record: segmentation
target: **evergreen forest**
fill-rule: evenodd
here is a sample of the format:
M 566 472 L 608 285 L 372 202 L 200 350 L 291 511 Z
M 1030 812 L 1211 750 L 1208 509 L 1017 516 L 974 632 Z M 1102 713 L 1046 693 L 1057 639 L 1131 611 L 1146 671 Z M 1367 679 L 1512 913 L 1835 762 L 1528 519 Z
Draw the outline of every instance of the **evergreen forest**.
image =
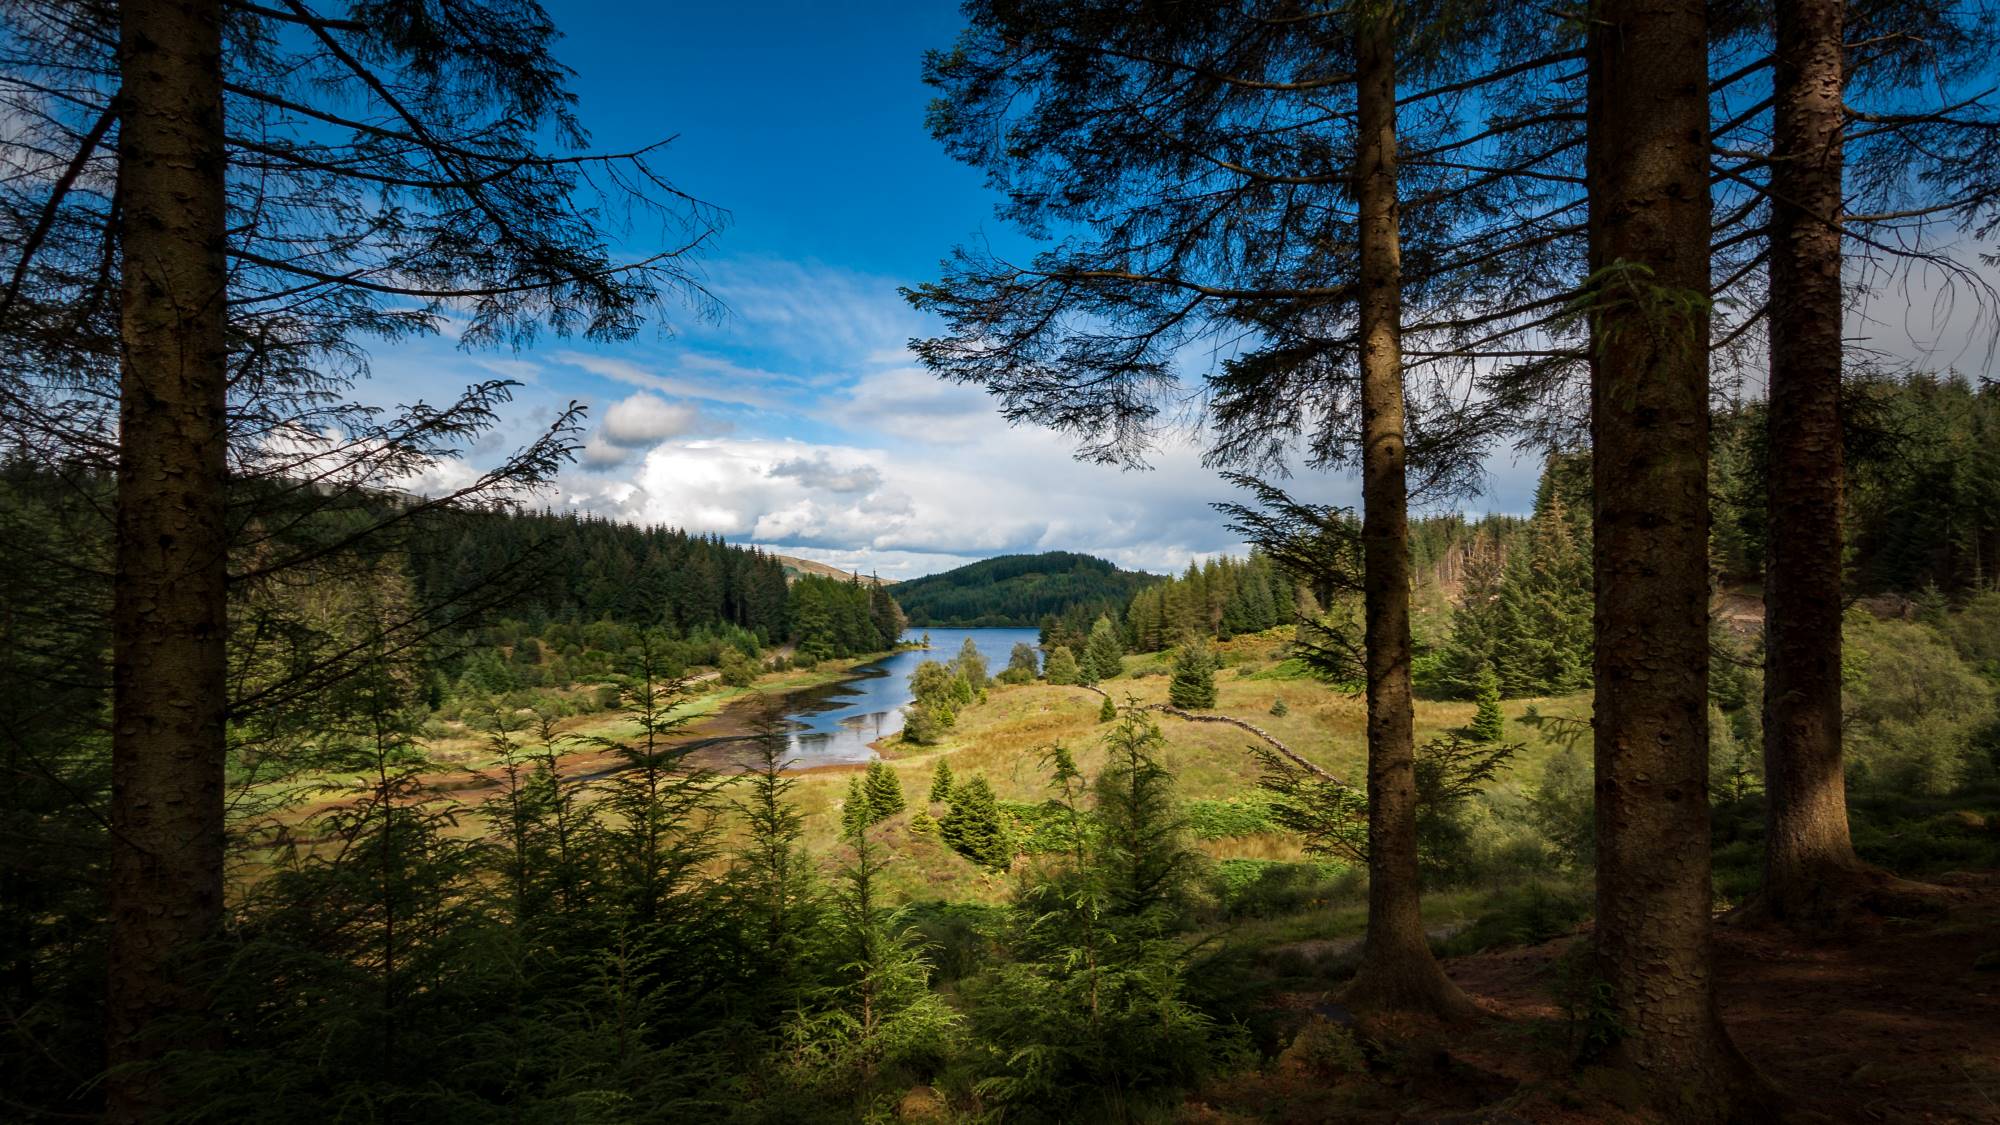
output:
M 913 624 L 963 626 L 1033 626 L 1047 615 L 1068 613 L 1093 618 L 1100 612 L 1121 610 L 1134 592 L 1155 580 L 1154 576 L 1121 570 L 1101 559 L 1067 552 L 1049 552 L 1035 555 L 995 557 L 897 584 L 894 592 Z
M 673 1123 L 1982 1122 L 2000 1098 L 2000 11 L 1945 1 L 1028 0 L 600 9 L 530 0 L 14 0 L 0 16 L 0 850 L 0 1122 Z

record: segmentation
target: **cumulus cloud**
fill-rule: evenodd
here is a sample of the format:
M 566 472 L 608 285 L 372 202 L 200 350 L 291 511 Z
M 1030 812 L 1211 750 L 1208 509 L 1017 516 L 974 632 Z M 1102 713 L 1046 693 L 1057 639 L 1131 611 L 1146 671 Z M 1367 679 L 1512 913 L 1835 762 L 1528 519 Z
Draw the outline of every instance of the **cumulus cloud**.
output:
M 905 364 L 869 371 L 859 376 L 830 404 L 830 417 L 850 429 L 879 432 L 933 445 L 948 445 L 974 441 L 1006 426 L 986 394 L 975 388 L 946 383 L 925 370 Z
M 710 418 L 692 404 L 671 402 L 652 392 L 642 392 L 617 401 L 605 412 L 602 423 L 587 435 L 578 458 L 587 469 L 603 471 L 628 463 L 637 451 L 673 439 L 689 435 L 726 433 L 733 428 L 730 423 Z
M 695 431 L 700 421 L 699 412 L 690 405 L 671 403 L 656 394 L 640 393 L 617 402 L 607 411 L 599 431 L 605 441 L 613 445 L 628 447 L 648 445 Z
M 880 471 L 870 464 L 862 464 L 844 468 L 835 464 L 825 452 L 820 452 L 809 458 L 798 458 L 775 465 L 768 471 L 771 476 L 796 478 L 807 486 L 839 493 L 868 493 L 880 488 L 884 479 Z
M 586 467 L 600 470 L 614 468 L 630 460 L 633 450 L 623 448 L 606 440 L 601 432 L 594 431 L 587 436 L 578 454 L 579 460 Z
M 718 289 L 732 308 L 733 329 L 691 331 L 689 352 L 655 361 L 565 354 L 564 362 L 653 393 L 682 394 L 693 384 L 712 402 L 757 402 L 741 437 L 687 431 L 629 443 L 609 425 L 585 447 L 582 470 L 565 482 L 570 502 L 619 518 L 680 526 L 894 577 L 908 577 L 996 554 L 1065 549 L 1097 554 L 1125 566 L 1162 571 L 1242 546 L 1210 506 L 1232 492 L 1201 460 L 1198 442 L 1185 434 L 1163 444 L 1150 471 L 1127 471 L 1075 462 L 1069 440 L 1032 425 L 1009 427 L 984 392 L 940 381 L 915 363 L 903 341 L 928 329 L 894 294 L 894 283 L 816 267 L 763 264 L 761 273 L 743 266 L 724 269 Z M 1351 503 L 1352 482 L 1317 478 L 1300 482 L 1302 495 Z M 754 335 L 761 350 L 720 357 L 704 349 L 736 332 Z
M 628 521 L 684 527 L 888 577 L 910 577 L 996 554 L 1062 549 L 1095 554 L 1129 568 L 1176 572 L 1192 560 L 1245 549 L 1211 506 L 1235 492 L 1200 462 L 1200 435 L 1180 434 L 1165 441 L 1146 472 L 1077 463 L 1070 440 L 1033 425 L 1008 426 L 983 391 L 940 381 L 916 363 L 903 342 L 933 330 L 896 298 L 893 281 L 816 266 L 739 262 L 718 267 L 719 291 L 732 309 L 727 325 L 687 327 L 668 350 L 628 344 L 613 352 L 560 351 L 535 357 L 540 376 L 517 404 L 544 413 L 611 387 L 574 467 L 559 482 L 562 502 Z M 1522 510 L 1533 492 L 1534 458 L 1490 462 L 1502 493 L 1476 502 L 1497 510 Z M 1323 503 L 1354 504 L 1358 492 L 1352 478 L 1305 474 L 1285 483 L 1297 496 Z M 435 381 L 444 357 L 411 365 L 405 379 Z M 517 439 L 530 429 L 523 415 L 509 415 L 506 437 Z
M 1200 463 L 1192 444 L 1164 450 L 1151 471 L 1129 472 L 1073 462 L 1063 440 L 1042 431 L 994 426 L 987 435 L 942 457 L 933 447 L 899 443 L 868 447 L 748 438 L 668 440 L 646 451 L 633 466 L 592 482 L 574 481 L 570 502 L 635 522 L 672 524 L 899 578 L 996 554 L 1065 549 L 1097 554 L 1125 566 L 1162 571 L 1217 552 L 1243 549 L 1209 505 L 1231 491 Z M 1352 501 L 1346 482 L 1319 480 L 1303 490 Z

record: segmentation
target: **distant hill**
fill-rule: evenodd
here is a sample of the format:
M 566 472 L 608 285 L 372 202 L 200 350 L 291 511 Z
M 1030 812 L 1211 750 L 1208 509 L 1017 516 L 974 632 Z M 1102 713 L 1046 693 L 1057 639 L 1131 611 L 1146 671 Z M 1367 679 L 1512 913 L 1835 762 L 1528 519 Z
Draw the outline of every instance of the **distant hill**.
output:
M 999 556 L 948 571 L 897 583 L 896 598 L 914 626 L 1034 626 L 1047 614 L 1063 615 L 1075 608 L 1121 614 L 1134 592 L 1161 579 L 1155 575 L 1122 570 L 1100 558 L 1068 552 L 1049 552 L 1040 554 Z
M 796 578 L 802 575 L 810 575 L 845 580 L 857 577 L 865 584 L 871 582 L 871 576 L 845 570 L 817 561 L 780 554 L 773 554 L 769 556 L 779 562 L 784 568 L 788 578 Z M 894 583 L 893 579 L 873 578 L 874 582 L 886 586 Z

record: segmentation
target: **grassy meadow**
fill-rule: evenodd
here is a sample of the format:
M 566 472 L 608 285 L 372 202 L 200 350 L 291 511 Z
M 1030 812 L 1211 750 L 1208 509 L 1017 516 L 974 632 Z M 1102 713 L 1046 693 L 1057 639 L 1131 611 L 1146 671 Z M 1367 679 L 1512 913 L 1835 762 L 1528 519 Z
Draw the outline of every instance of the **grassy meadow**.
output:
M 897 774 L 909 806 L 876 829 L 894 855 L 884 875 L 891 892 L 909 901 L 998 903 L 1014 891 L 1014 874 L 983 870 L 942 843 L 936 834 L 911 831 L 917 811 L 942 812 L 925 800 L 939 762 L 947 762 L 956 781 L 982 774 L 1006 808 L 1040 803 L 1050 795 L 1045 750 L 1058 743 L 1070 750 L 1086 776 L 1093 776 L 1104 761 L 1101 697 L 1088 689 L 1039 683 L 1010 686 L 994 682 L 983 700 L 965 709 L 937 746 L 922 747 L 893 736 L 880 745 L 881 756 Z M 1246 936 L 1280 930 L 1292 940 L 1328 939 L 1359 933 L 1363 916 L 1361 881 L 1336 861 L 1308 856 L 1296 836 L 1269 822 L 1251 735 L 1239 729 L 1154 713 L 1166 743 L 1160 762 L 1173 773 L 1197 847 L 1212 859 L 1219 886 L 1248 879 L 1270 866 L 1316 867 L 1337 898 L 1331 911 L 1322 898 L 1296 918 L 1231 921 Z M 1217 704 L 1211 713 L 1239 718 L 1258 726 L 1336 776 L 1359 787 L 1365 780 L 1365 704 L 1363 698 L 1316 680 L 1283 655 L 1288 629 L 1235 638 L 1217 646 L 1224 665 L 1216 674 Z M 1514 721 L 1532 707 L 1542 715 L 1578 718 L 1588 714 L 1589 695 L 1507 701 L 1508 737 L 1522 746 L 1488 790 L 1476 815 L 1513 821 L 1556 748 L 1538 730 Z M 819 769 L 797 773 L 793 796 L 804 813 L 808 849 L 827 856 L 842 854 L 840 805 L 854 769 Z M 1098 685 L 1122 705 L 1166 703 L 1168 654 L 1126 655 L 1123 674 Z M 1476 708 L 1472 702 L 1417 702 L 1418 742 L 1464 727 Z M 1446 892 L 1431 899 L 1441 929 L 1457 928 L 1482 895 Z

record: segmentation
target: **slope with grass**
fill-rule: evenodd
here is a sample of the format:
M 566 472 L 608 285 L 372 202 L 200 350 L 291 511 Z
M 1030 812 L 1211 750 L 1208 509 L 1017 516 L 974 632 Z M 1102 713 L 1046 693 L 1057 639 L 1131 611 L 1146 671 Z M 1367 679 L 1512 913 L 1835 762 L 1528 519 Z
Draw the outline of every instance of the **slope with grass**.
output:
M 936 746 L 917 746 L 894 736 L 879 747 L 909 795 L 926 794 L 939 762 L 946 762 L 957 781 L 981 774 L 1023 831 L 1032 807 L 1049 797 L 1047 750 L 1058 743 L 1070 750 L 1087 776 L 1102 764 L 1101 696 L 1088 689 L 1039 683 L 989 687 L 985 701 L 966 708 Z M 1161 763 L 1171 770 L 1197 845 L 1213 859 L 1218 884 L 1256 882 L 1268 868 L 1287 868 L 1273 880 L 1301 879 L 1295 868 L 1314 868 L 1334 878 L 1340 865 L 1305 854 L 1296 836 L 1270 820 L 1253 749 L 1259 740 L 1239 728 L 1157 714 L 1166 742 Z M 1215 713 L 1246 719 L 1339 778 L 1360 780 L 1365 766 L 1365 702 L 1308 676 L 1295 661 L 1284 659 L 1285 629 L 1221 642 Z M 913 799 L 910 809 L 884 822 L 885 839 L 895 856 L 885 876 L 895 890 L 909 897 L 991 902 L 1006 897 L 1014 884 L 1007 876 L 983 871 L 945 846 L 936 836 L 910 832 L 910 821 L 920 808 L 934 818 L 944 810 Z M 1587 696 L 1506 701 L 1508 736 L 1525 744 L 1486 796 L 1495 817 L 1519 814 L 1539 782 L 1545 761 L 1560 752 L 1553 734 L 1518 722 L 1532 708 L 1542 716 L 1580 717 L 1588 707 Z M 796 795 L 806 815 L 808 847 L 823 854 L 840 850 L 840 800 L 851 770 L 827 769 L 802 774 Z M 1099 685 L 1120 704 L 1154 705 L 1167 702 L 1169 656 L 1164 654 L 1126 655 L 1122 674 Z M 1469 724 L 1476 707 L 1471 702 L 1420 703 L 1417 733 L 1422 741 Z M 1511 831 L 1530 831 L 1517 815 Z
M 769 557 L 777 561 L 783 567 L 788 579 L 794 580 L 803 575 L 831 578 L 843 581 L 853 580 L 872 585 L 893 585 L 895 580 L 872 575 L 863 575 L 856 571 L 847 571 L 823 562 L 789 555 L 772 553 Z

